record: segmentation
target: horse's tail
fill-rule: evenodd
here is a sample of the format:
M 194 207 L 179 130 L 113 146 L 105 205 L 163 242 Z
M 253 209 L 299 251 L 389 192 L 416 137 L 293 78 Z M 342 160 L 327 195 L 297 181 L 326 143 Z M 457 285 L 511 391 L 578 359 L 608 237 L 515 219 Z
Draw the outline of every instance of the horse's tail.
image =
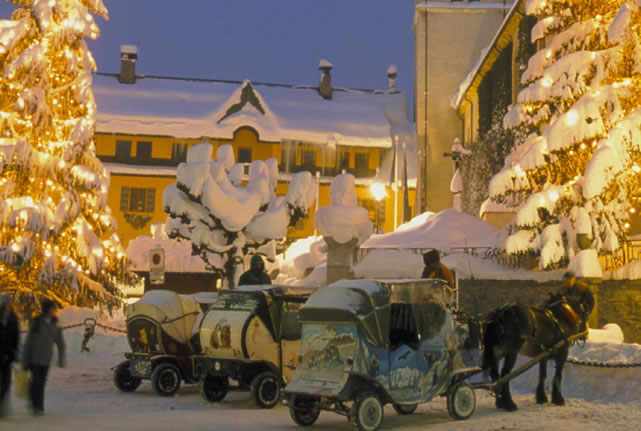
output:
M 498 325 L 499 310 L 494 310 L 487 318 L 484 325 L 483 332 L 481 367 L 486 376 L 491 366 L 496 360 L 494 352 L 495 345 L 500 344 L 499 323 Z
M 520 333 L 522 325 L 521 318 L 518 307 L 512 304 L 507 304 L 491 312 L 486 319 L 484 327 L 483 338 L 483 350 L 481 360 L 481 367 L 486 375 L 490 368 L 496 361 L 502 359 L 496 357 L 496 347 L 504 346 L 509 343 L 514 339 L 520 337 Z

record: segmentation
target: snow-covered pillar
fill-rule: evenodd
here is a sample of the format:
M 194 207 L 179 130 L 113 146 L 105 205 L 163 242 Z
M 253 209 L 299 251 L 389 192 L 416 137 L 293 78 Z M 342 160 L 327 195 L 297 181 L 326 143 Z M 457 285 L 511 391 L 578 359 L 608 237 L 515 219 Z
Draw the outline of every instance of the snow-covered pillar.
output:
M 455 172 L 451 180 L 450 186 L 450 190 L 453 196 L 453 202 L 452 207 L 459 212 L 463 212 L 462 203 L 462 193 L 464 189 L 463 177 L 459 167 L 463 156 L 471 155 L 471 151 L 463 147 L 460 142 L 460 138 L 455 138 L 451 149 L 451 153 L 445 153 L 444 157 L 451 157 L 455 163 Z
M 319 230 L 328 246 L 327 257 L 327 273 L 326 280 L 328 284 L 341 279 L 353 278 L 353 266 L 358 249 L 358 245 L 367 239 L 373 232 L 373 225 L 369 218 L 368 210 L 357 205 L 354 176 L 350 174 L 343 174 L 335 177 L 330 187 L 330 197 L 331 205 L 319 209 L 315 216 L 315 228 Z

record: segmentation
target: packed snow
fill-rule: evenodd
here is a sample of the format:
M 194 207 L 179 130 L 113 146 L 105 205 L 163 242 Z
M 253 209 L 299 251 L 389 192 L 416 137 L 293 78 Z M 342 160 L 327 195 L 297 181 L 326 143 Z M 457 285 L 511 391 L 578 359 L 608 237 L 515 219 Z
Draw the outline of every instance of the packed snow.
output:
M 374 235 L 368 240 L 362 244 L 362 248 L 394 248 L 405 249 L 414 248 L 423 249 L 436 248 L 443 251 L 449 251 L 453 248 L 470 247 L 488 247 L 493 246 L 499 232 L 488 223 L 476 217 L 450 209 L 436 213 L 427 212 L 417 216 L 408 222 L 398 227 L 396 231 L 386 234 Z

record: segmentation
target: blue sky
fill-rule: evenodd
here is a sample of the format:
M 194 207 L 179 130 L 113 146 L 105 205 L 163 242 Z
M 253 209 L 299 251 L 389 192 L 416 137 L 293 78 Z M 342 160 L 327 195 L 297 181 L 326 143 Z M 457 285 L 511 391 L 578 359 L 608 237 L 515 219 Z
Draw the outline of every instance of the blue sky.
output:
M 312 85 L 318 81 L 318 62 L 322 57 L 334 63 L 333 84 L 337 86 L 363 88 L 387 88 L 386 69 L 391 64 L 396 64 L 399 70 L 398 88 L 411 94 L 413 86 L 413 37 L 411 31 L 414 0 L 325 0 L 319 1 L 291 0 L 103 0 L 110 13 L 110 21 L 98 20 L 102 36 L 89 44 L 98 64 L 99 71 L 116 73 L 119 69 L 119 45 L 134 44 L 139 47 L 138 73 L 160 75 L 259 81 Z M 0 3 L 0 18 L 8 18 L 14 6 L 8 3 Z

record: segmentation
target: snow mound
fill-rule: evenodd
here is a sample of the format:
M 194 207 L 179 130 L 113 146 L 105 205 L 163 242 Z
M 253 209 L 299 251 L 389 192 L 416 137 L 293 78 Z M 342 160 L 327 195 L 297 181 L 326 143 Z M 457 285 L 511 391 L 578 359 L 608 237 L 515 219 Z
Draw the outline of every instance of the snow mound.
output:
M 610 272 L 606 272 L 604 276 L 605 279 L 620 280 L 632 280 L 641 279 L 641 261 L 636 260 L 627 264 L 622 267 Z
M 602 278 L 603 274 L 597 253 L 597 251 L 593 249 L 579 251 L 570 261 L 568 268 L 568 270 L 574 272 L 575 275 L 579 277 L 594 278 Z
M 381 235 L 374 235 L 361 246 L 364 248 L 434 248 L 445 251 L 458 247 L 492 247 L 500 232 L 488 223 L 476 217 L 461 213 L 453 209 L 447 209 L 436 214 L 428 212 L 417 216 L 407 223 L 402 225 L 394 232 Z

